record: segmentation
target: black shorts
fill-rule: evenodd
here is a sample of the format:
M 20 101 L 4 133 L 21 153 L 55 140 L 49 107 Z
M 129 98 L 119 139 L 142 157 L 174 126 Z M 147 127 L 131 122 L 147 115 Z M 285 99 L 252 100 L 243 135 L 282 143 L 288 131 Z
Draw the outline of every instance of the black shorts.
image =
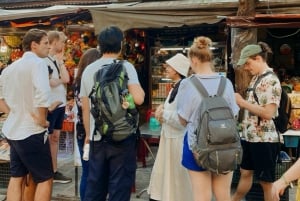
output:
M 59 107 L 57 108 L 51 112 L 48 112 L 47 120 L 50 122 L 48 129 L 50 135 L 51 134 L 53 133 L 53 130 L 61 130 L 62 128 L 63 123 L 65 115 L 65 107 Z
M 38 183 L 43 182 L 53 177 L 53 172 L 52 161 L 48 137 L 44 144 L 44 139 L 46 132 L 43 132 L 39 134 L 35 134 L 23 140 L 8 140 L 10 147 L 10 169 L 12 177 L 22 177 L 31 172 L 34 182 Z
M 278 143 L 261 142 L 255 143 L 249 142 L 242 140 L 243 154 L 242 162 L 240 167 L 243 169 L 248 170 L 253 170 L 255 176 L 257 180 L 261 181 L 270 182 L 274 182 L 275 180 L 275 170 L 277 162 L 277 158 L 279 151 L 279 147 Z

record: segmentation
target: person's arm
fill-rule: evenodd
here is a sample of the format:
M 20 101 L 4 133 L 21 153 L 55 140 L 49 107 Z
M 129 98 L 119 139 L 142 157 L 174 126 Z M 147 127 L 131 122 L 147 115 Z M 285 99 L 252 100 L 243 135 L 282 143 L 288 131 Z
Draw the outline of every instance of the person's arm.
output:
M 276 113 L 277 107 L 275 103 L 268 104 L 263 106 L 259 105 L 253 104 L 244 99 L 243 99 L 241 95 L 237 93 L 235 93 L 235 96 L 237 103 L 241 109 L 242 108 L 247 109 L 250 113 L 254 114 L 262 118 L 267 120 L 271 120 L 275 115 Z
M 60 70 L 60 76 L 61 76 L 60 80 L 61 80 L 63 84 L 65 84 L 69 83 L 70 79 L 69 73 L 63 61 L 60 61 L 58 65 Z
M 0 111 L 5 113 L 8 114 L 10 110 L 9 106 L 7 104 L 4 99 L 0 99 Z
M 85 144 L 88 144 L 89 143 L 90 135 L 90 111 L 89 98 L 87 97 L 81 97 L 82 109 L 82 114 L 83 122 L 85 130 L 86 135 L 85 140 Z
M 49 122 L 47 120 L 47 116 L 48 108 L 40 107 L 37 108 L 37 113 L 31 113 L 31 115 L 35 122 L 39 125 L 44 128 L 47 128 L 49 126 Z
M 187 125 L 187 121 L 184 119 L 179 115 L 178 116 L 179 120 L 181 124 L 181 125 L 185 127 Z
M 35 97 L 33 105 L 37 109 L 33 112 L 31 114 L 35 122 L 39 125 L 44 128 L 46 128 L 49 126 L 49 122 L 47 120 L 48 107 L 50 106 L 49 100 L 50 98 L 50 92 L 51 90 L 49 84 L 48 73 L 48 69 L 44 66 L 44 62 L 41 62 L 34 68 L 32 78 L 33 76 L 33 83 L 35 90 L 34 98 Z
M 60 80 L 61 80 L 63 84 L 65 84 L 69 83 L 70 79 L 69 73 L 64 63 L 64 51 L 61 51 L 61 52 L 55 55 L 58 67 L 60 71 Z
M 52 87 L 56 87 L 61 84 L 65 84 L 69 82 L 70 80 L 69 74 L 63 62 L 58 62 L 58 64 L 57 64 L 59 68 L 60 72 L 59 71 L 60 75 L 60 78 L 53 78 L 53 76 L 50 80 L 50 86 Z M 56 69 L 55 69 L 56 71 L 58 70 Z
M 278 196 L 283 195 L 285 188 L 290 185 L 291 182 L 300 178 L 300 159 L 298 159 L 282 176 L 273 183 L 272 192 L 273 200 L 278 200 L 281 198 Z
M 134 103 L 137 105 L 141 105 L 144 101 L 145 94 L 143 89 L 142 88 L 140 84 L 132 84 L 128 85 L 128 90 L 129 92 L 132 96 L 134 100 Z

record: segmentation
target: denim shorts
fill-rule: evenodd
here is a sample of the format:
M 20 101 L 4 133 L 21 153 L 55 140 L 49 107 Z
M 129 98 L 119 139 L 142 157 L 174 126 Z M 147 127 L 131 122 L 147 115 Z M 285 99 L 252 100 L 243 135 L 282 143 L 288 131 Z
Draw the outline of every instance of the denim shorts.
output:
M 187 137 L 187 132 L 184 137 L 183 151 L 182 160 L 181 162 L 183 166 L 189 170 L 198 171 L 205 171 L 207 170 L 203 168 L 197 164 L 195 160 L 192 152 L 189 148 Z

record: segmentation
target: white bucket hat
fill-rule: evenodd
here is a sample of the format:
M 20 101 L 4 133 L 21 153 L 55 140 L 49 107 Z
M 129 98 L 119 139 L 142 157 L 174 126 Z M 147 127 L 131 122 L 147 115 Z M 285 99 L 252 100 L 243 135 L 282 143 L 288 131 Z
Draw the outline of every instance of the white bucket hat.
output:
M 177 54 L 166 61 L 166 63 L 172 67 L 174 69 L 180 74 L 186 77 L 187 77 L 188 71 L 189 71 L 190 63 L 189 59 L 187 57 L 180 53 L 177 53 Z

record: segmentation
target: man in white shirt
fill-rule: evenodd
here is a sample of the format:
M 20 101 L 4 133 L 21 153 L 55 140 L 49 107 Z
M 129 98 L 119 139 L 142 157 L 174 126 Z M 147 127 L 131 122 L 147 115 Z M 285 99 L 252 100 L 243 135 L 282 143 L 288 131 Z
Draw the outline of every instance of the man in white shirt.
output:
M 61 131 L 65 113 L 66 99 L 66 93 L 67 95 L 65 84 L 67 84 L 70 79 L 68 71 L 64 65 L 63 56 L 66 38 L 65 34 L 63 32 L 55 31 L 48 31 L 48 37 L 50 45 L 50 49 L 48 57 L 45 58 L 49 68 L 52 69 L 52 74 L 50 80 L 51 92 L 50 101 L 51 103 L 58 102 L 62 103 L 57 108 L 50 112 L 49 110 L 47 119 L 50 123 L 48 130 L 49 130 L 49 135 L 50 147 L 52 158 L 53 167 L 54 173 L 54 182 L 61 183 L 68 183 L 72 181 L 72 179 L 65 176 L 57 170 L 57 158 L 59 142 L 60 132 Z
M 47 57 L 49 50 L 49 42 L 46 32 L 38 29 L 31 29 L 26 34 L 23 39 L 22 45 L 25 52 L 21 58 L 14 62 L 2 72 L 0 79 L 0 107 L 2 111 L 8 113 L 8 117 L 3 126 L 2 131 L 7 138 L 10 145 L 10 168 L 11 176 L 7 192 L 7 201 L 22 201 L 22 186 L 28 173 L 32 175 L 33 181 L 38 185 L 34 194 L 34 200 L 45 201 L 50 201 L 52 188 L 53 176 L 53 170 L 50 149 L 47 134 L 47 128 L 49 124 L 46 118 L 48 109 L 50 104 L 49 100 L 50 90 L 48 75 L 48 70 L 44 60 L 42 58 Z

